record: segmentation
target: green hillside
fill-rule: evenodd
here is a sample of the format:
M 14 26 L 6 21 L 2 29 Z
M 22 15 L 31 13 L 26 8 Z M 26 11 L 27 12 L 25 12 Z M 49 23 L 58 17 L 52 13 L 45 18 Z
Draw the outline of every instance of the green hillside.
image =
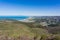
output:
M 0 35 L 2 35 L 10 37 L 17 37 L 21 36 L 19 37 L 23 36 L 27 36 L 29 38 L 34 38 L 35 36 L 39 37 L 37 36 L 41 37 L 41 35 L 48 34 L 47 30 L 40 28 L 30 28 L 30 26 L 27 26 L 24 22 L 24 24 L 20 22 L 1 22 L 0 25 Z
M 30 32 L 30 28 L 27 26 L 23 24 L 19 23 L 14 23 L 6 22 L 2 22 L 4 23 L 0 23 L 0 34 L 5 35 L 3 34 L 10 36 L 16 36 L 14 37 L 18 36 L 25 35 L 25 34 L 29 36 L 34 36 L 31 34 L 34 34 Z
M 0 40 L 45 40 L 50 39 L 48 38 L 53 39 L 60 40 L 60 36 L 57 34 L 55 34 L 59 36 L 55 36 L 52 34 L 48 33 L 48 30 L 43 28 L 35 27 L 33 26 L 33 22 L 32 24 L 30 23 L 26 23 L 18 21 L 9 21 L 11 20 L 7 21 L 6 20 L 4 21 L 0 21 Z M 11 38 L 12 39 L 10 39 L 10 38 Z

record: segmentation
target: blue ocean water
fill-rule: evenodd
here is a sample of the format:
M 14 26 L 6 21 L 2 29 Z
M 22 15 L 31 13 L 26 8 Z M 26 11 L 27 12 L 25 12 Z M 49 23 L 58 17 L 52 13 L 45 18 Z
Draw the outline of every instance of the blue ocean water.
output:
M 0 16 L 0 19 L 10 19 L 21 20 L 28 18 L 28 16 Z

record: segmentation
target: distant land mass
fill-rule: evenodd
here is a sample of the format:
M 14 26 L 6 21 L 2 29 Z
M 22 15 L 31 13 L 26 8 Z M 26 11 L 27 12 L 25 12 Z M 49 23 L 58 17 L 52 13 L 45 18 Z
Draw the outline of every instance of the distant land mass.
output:
M 0 20 L 3 19 L 10 19 L 19 20 L 30 19 L 34 18 L 37 19 L 42 19 L 40 18 L 45 19 L 52 19 L 50 18 L 55 19 L 60 19 L 60 16 L 0 16 Z

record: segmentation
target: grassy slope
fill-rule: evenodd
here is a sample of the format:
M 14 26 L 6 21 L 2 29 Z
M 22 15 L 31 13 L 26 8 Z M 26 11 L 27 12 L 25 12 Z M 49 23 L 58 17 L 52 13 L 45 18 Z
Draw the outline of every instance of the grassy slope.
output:
M 29 36 L 33 35 L 32 34 L 29 29 L 31 28 L 29 28 L 25 25 L 20 23 L 0 23 L 0 34 L 11 36 L 18 36 L 25 35 L 25 34 Z
M 33 38 L 35 36 L 39 36 L 48 34 L 48 33 L 45 29 L 39 28 L 31 28 L 24 24 L 20 23 L 14 23 L 8 22 L 10 23 L 4 22 L 2 23 L 0 23 L 0 35 L 6 35 L 10 37 L 14 37 L 23 36 L 28 36 L 29 38 Z

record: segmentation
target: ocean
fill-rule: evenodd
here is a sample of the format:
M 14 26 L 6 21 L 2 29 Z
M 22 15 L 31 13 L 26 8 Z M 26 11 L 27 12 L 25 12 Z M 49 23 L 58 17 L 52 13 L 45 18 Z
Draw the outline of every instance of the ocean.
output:
M 28 18 L 28 16 L 0 16 L 0 19 L 11 19 L 18 20 L 22 20 Z

